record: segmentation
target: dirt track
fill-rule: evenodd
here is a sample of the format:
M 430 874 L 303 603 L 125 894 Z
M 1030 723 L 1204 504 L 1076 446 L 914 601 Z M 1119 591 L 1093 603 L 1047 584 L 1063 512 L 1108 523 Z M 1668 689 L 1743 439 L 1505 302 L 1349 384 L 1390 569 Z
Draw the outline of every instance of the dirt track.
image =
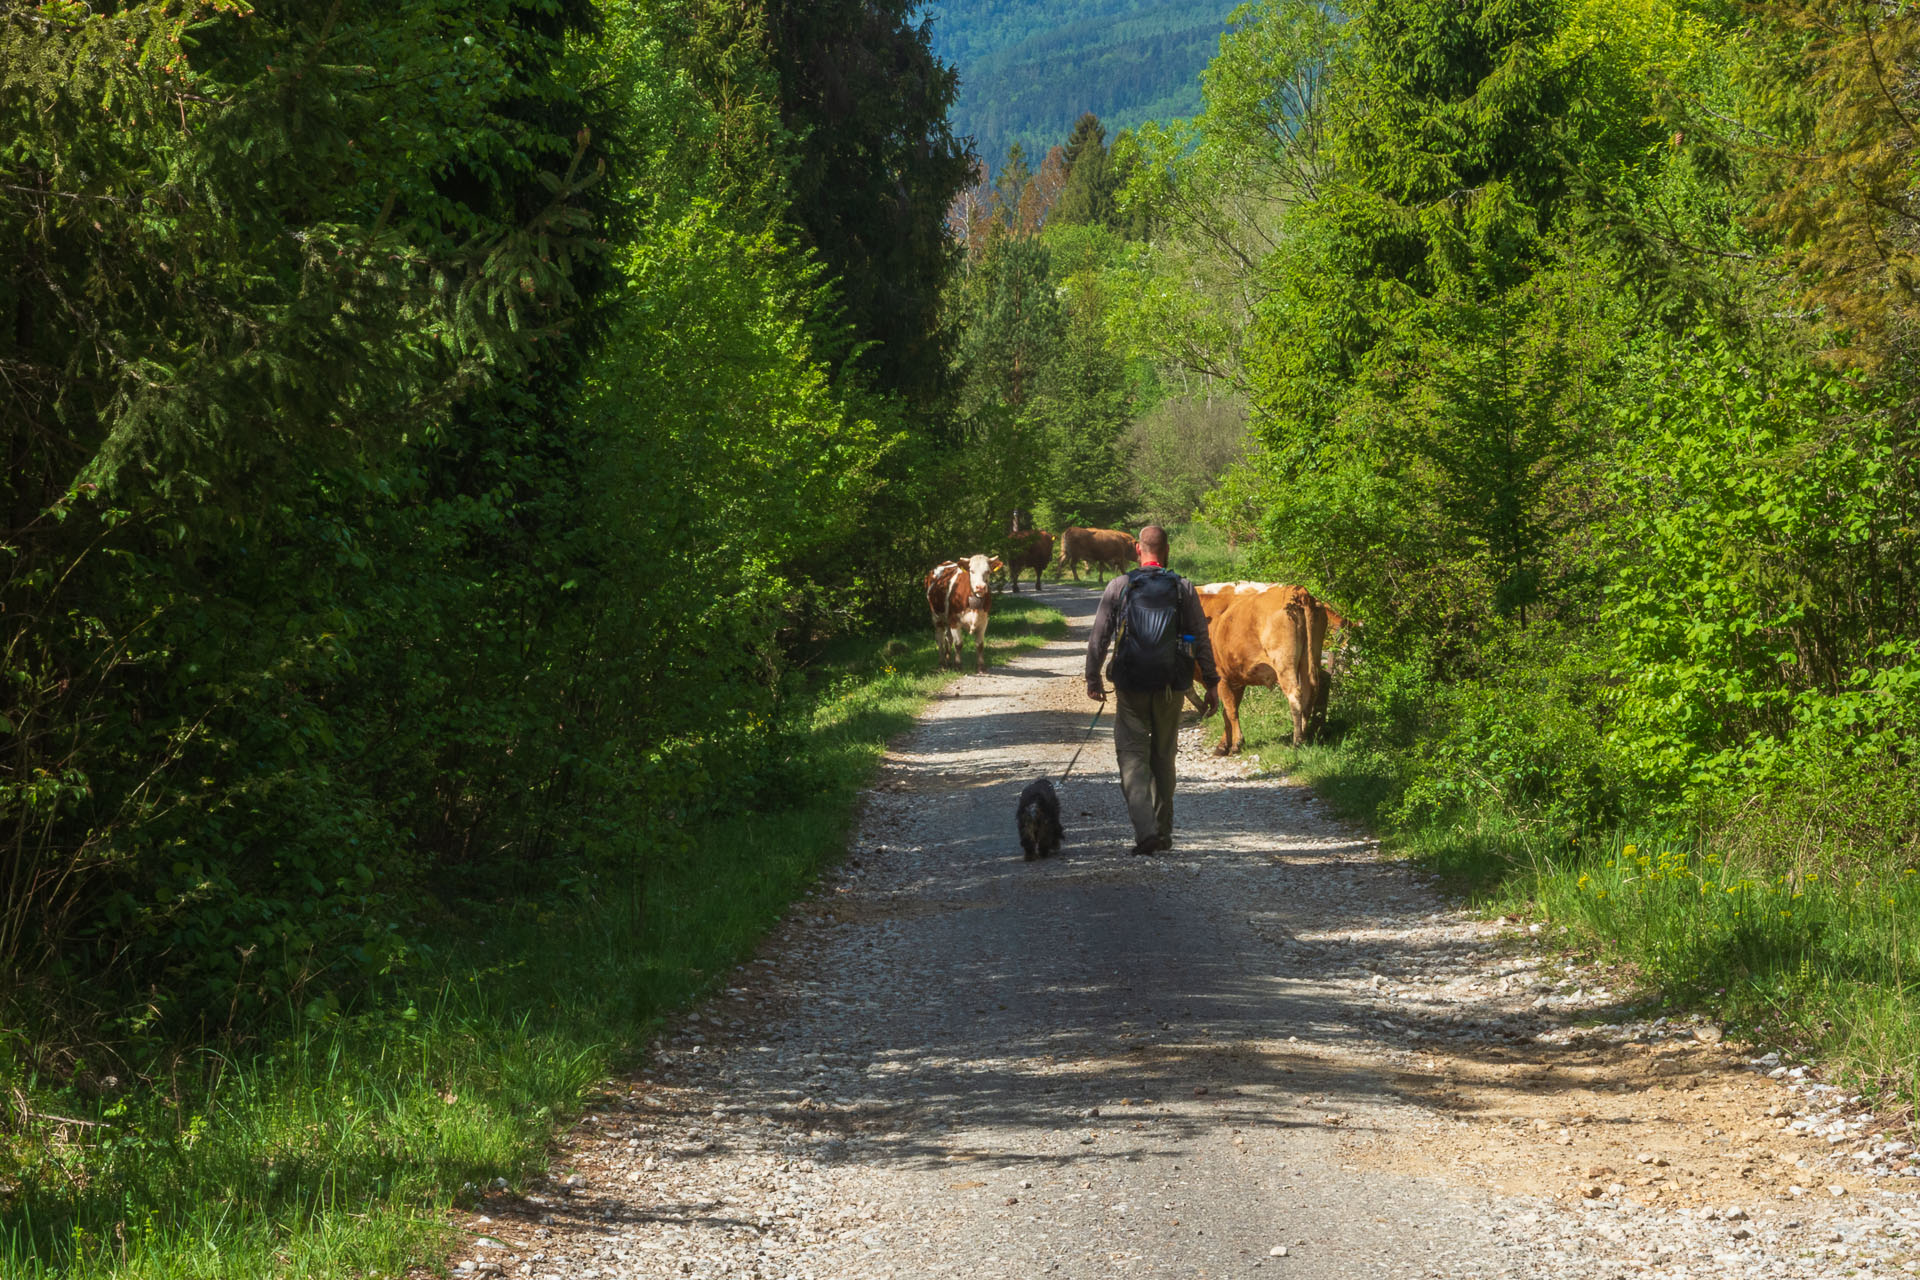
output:
M 1104 720 L 1064 792 L 1069 845 L 1058 859 L 1023 863 L 1012 830 L 1013 797 L 1028 778 L 1062 771 L 1091 711 L 1077 678 L 1092 594 L 1053 586 L 1074 637 L 954 686 L 889 757 L 843 871 L 795 913 L 730 989 L 660 1042 L 646 1072 L 618 1082 L 557 1153 L 555 1184 L 523 1199 L 497 1194 L 467 1223 L 477 1238 L 454 1257 L 464 1271 L 540 1277 L 1298 1276 L 1813 1276 L 1911 1273 L 1920 1220 L 1905 1152 L 1833 1092 L 1735 1050 L 1706 1025 L 1632 1022 L 1610 974 L 1561 966 L 1534 954 L 1524 930 L 1452 910 L 1408 867 L 1379 859 L 1370 839 L 1324 816 L 1306 790 L 1203 755 L 1197 727 L 1183 748 L 1174 853 L 1132 859 Z

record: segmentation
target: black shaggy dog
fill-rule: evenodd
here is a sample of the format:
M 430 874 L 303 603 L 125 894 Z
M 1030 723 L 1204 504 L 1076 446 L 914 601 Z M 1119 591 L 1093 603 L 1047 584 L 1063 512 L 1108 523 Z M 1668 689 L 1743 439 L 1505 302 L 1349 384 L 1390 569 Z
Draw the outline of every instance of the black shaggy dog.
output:
M 1016 814 L 1016 823 L 1025 858 L 1030 860 L 1057 853 L 1063 840 L 1058 797 L 1050 780 L 1042 778 L 1030 782 L 1021 793 Z

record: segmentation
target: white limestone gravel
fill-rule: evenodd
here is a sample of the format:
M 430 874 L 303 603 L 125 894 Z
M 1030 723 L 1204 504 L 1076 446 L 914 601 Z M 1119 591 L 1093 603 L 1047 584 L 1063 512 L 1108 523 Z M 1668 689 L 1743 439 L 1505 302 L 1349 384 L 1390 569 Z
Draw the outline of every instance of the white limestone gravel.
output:
M 457 1274 L 592 1280 L 602 1277 L 1035 1277 L 1278 1275 L 1293 1277 L 1890 1277 L 1920 1272 L 1913 1138 L 1801 1064 L 1738 1049 L 1702 1020 L 1646 1016 L 1625 975 L 1541 952 L 1523 921 L 1488 921 L 1449 905 L 1416 870 L 1390 861 L 1301 788 L 1204 754 L 1200 727 L 1186 731 L 1174 852 L 1133 859 L 1104 728 L 1063 788 L 1069 845 L 1057 859 L 1023 863 L 1012 831 L 1012 800 L 1028 777 L 1060 773 L 1088 722 L 1073 639 L 957 685 L 894 750 L 868 798 L 846 862 L 708 1002 L 659 1039 L 640 1074 L 614 1082 L 555 1153 L 552 1179 L 521 1197 L 496 1187 L 464 1224 L 474 1236 L 449 1262 Z M 1054 587 L 1083 637 L 1092 594 Z

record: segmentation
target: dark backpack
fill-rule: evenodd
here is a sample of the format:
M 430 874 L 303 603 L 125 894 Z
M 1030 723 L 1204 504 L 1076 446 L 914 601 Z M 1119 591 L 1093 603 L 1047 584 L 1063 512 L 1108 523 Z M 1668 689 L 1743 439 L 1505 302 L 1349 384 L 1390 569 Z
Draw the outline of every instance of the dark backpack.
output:
M 1190 688 L 1193 676 L 1193 658 L 1183 650 L 1180 621 L 1182 578 L 1177 574 L 1154 566 L 1130 571 L 1118 605 L 1119 620 L 1108 675 L 1117 689 L 1129 692 L 1149 692 Z

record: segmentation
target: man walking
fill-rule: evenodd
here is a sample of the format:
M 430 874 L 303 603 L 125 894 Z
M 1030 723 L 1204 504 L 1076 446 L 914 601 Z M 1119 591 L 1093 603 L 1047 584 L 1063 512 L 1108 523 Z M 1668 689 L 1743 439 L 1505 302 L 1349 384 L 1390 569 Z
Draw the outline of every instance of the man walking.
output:
M 1140 567 L 1110 581 L 1095 614 L 1085 662 L 1088 697 L 1103 702 L 1107 699 L 1100 669 L 1111 644 L 1115 653 L 1109 670 L 1116 694 L 1114 739 L 1122 789 L 1136 837 L 1131 853 L 1147 854 L 1172 848 L 1172 810 L 1179 715 L 1197 660 L 1206 690 L 1203 717 L 1218 707 L 1218 680 L 1204 612 L 1192 584 L 1168 569 L 1168 536 L 1159 525 L 1142 528 L 1135 548 Z

